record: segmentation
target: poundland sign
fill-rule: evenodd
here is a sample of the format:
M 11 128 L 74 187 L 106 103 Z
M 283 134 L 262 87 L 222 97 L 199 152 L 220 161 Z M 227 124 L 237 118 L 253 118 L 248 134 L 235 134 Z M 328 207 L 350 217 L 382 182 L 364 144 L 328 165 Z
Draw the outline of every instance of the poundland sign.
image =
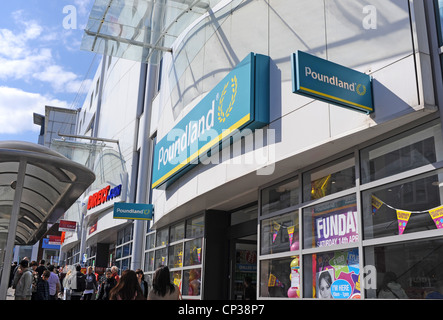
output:
M 371 113 L 374 111 L 372 93 L 371 77 L 368 75 L 326 60 L 314 56 L 298 50 L 292 57 L 293 83 L 293 92 L 338 105 L 367 113 Z
M 214 148 L 218 148 L 223 141 L 231 137 L 236 131 L 248 128 L 252 130 L 263 126 L 269 123 L 269 57 L 251 53 L 242 61 L 212 90 L 163 138 L 155 146 L 153 170 L 152 188 L 156 188 L 162 185 L 171 183 L 197 164 Z

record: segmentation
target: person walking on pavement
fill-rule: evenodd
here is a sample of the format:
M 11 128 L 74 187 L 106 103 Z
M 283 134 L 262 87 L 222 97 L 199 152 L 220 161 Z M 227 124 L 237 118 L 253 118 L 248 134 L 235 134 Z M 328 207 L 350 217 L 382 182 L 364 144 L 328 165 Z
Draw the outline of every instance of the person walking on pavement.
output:
M 71 300 L 80 300 L 86 287 L 86 279 L 85 275 L 81 272 L 81 267 L 78 263 L 78 265 L 76 265 L 75 279 L 76 277 L 76 288 L 71 290 Z
M 153 287 L 148 296 L 148 300 L 177 300 L 181 299 L 180 290 L 175 284 L 171 283 L 170 278 L 169 268 L 166 266 L 161 266 L 157 268 L 154 274 L 152 283 Z
M 40 260 L 39 265 L 36 270 L 37 273 L 38 271 L 38 277 L 40 278 L 44 270 L 48 270 L 47 269 L 45 265 L 45 260 L 41 259 L 43 260 Z
M 54 265 L 50 265 L 49 267 L 48 265 L 48 270 L 50 273 L 50 275 L 48 279 L 49 291 L 50 300 L 57 300 L 58 293 L 60 292 L 60 283 L 59 278 L 55 272 L 55 267 Z
M 38 281 L 37 285 L 36 300 L 50 300 L 50 292 L 48 280 L 50 277 L 51 272 L 48 270 L 44 270 L 42 274 L 42 275 Z
M 90 265 L 87 269 L 87 273 L 85 277 L 86 282 L 86 286 L 85 290 L 83 294 L 84 300 L 91 300 L 93 294 L 95 294 L 97 290 L 97 285 L 96 276 L 93 272 L 93 269 Z
M 135 271 L 131 270 L 124 270 L 122 275 L 116 287 L 113 288 L 110 292 L 110 300 L 147 300 L 144 296 L 140 286 L 138 283 L 137 277 Z
M 112 272 L 110 268 L 108 268 L 105 273 L 106 279 L 101 282 L 97 300 L 109 300 L 110 295 L 110 291 L 117 285 L 117 281 L 115 279 L 112 275 Z
M 118 268 L 117 266 L 113 266 L 111 267 L 112 275 L 115 279 L 117 282 L 118 283 L 120 278 L 118 274 Z
M 136 273 L 138 282 L 142 290 L 144 297 L 147 298 L 148 294 L 148 285 L 146 281 L 144 279 L 144 274 L 142 270 L 140 269 L 138 269 L 134 272 Z
M 31 300 L 32 290 L 32 272 L 28 269 L 28 260 L 23 260 L 20 262 L 20 266 L 17 271 L 17 277 L 15 277 L 16 282 L 14 282 L 13 287 L 15 290 L 15 300 Z

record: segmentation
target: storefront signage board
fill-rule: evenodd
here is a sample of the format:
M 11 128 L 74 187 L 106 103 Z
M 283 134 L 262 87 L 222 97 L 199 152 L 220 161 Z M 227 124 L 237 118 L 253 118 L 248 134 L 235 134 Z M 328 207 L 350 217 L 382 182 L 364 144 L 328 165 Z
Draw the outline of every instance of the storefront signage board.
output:
M 147 204 L 125 203 L 114 203 L 114 207 L 113 218 L 116 219 L 124 219 L 147 220 L 152 220 L 153 214 L 153 204 Z
M 154 155 L 152 188 L 157 188 L 161 186 L 167 186 L 209 156 L 210 151 L 220 147 L 224 141 L 243 129 L 248 128 L 252 130 L 262 127 L 269 123 L 269 57 L 257 54 L 251 53 L 243 60 L 221 81 L 180 121 L 156 144 Z
M 372 88 L 372 80 L 371 76 L 318 57 L 311 55 L 301 51 L 298 51 L 292 55 L 293 92 L 299 94 L 351 109 L 367 113 L 374 112 Z
M 58 230 L 62 232 L 73 232 L 76 230 L 76 226 L 77 222 L 75 221 L 64 220 L 60 220 L 59 223 L 59 228 Z
M 60 241 L 56 241 L 55 239 L 45 238 L 43 238 L 42 241 L 42 248 L 45 249 L 60 250 Z

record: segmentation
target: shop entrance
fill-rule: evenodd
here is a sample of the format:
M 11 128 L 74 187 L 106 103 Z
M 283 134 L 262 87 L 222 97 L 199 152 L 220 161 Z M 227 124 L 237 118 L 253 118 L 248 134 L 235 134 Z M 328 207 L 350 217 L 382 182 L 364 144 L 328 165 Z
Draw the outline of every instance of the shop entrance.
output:
M 249 299 L 251 294 L 255 300 L 257 284 L 256 286 L 257 270 L 257 238 L 256 234 L 251 236 L 232 240 L 230 271 L 230 300 L 242 300 Z M 247 289 L 247 286 L 250 286 L 254 289 Z
M 236 211 L 231 214 L 231 225 L 228 234 L 230 245 L 230 252 L 229 275 L 230 282 L 229 289 L 229 300 L 245 300 L 251 294 L 255 300 L 257 287 L 257 234 L 257 205 L 253 205 Z M 246 289 L 249 285 L 253 289 Z

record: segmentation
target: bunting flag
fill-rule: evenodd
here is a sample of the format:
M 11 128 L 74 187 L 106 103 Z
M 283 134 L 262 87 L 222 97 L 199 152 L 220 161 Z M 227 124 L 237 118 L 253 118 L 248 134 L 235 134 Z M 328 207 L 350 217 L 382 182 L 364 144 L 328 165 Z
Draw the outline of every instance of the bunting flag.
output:
M 381 209 L 379 208 L 385 203 L 378 198 L 373 195 L 372 196 L 371 202 L 372 206 L 372 214 L 375 214 L 377 210 Z
M 403 233 L 405 229 L 412 212 L 408 211 L 400 210 L 396 209 L 397 214 L 398 224 L 399 235 L 403 234 Z
M 438 229 L 439 229 L 443 228 L 443 206 L 441 206 L 434 209 L 428 211 L 435 224 Z
M 292 227 L 288 227 L 287 230 L 289 237 L 290 245 L 291 247 L 293 239 L 294 231 L 295 226 L 290 226 Z
M 274 227 L 273 239 L 273 243 L 274 243 L 278 234 L 279 230 L 281 226 L 281 225 L 275 222 L 274 223 L 273 227 Z

